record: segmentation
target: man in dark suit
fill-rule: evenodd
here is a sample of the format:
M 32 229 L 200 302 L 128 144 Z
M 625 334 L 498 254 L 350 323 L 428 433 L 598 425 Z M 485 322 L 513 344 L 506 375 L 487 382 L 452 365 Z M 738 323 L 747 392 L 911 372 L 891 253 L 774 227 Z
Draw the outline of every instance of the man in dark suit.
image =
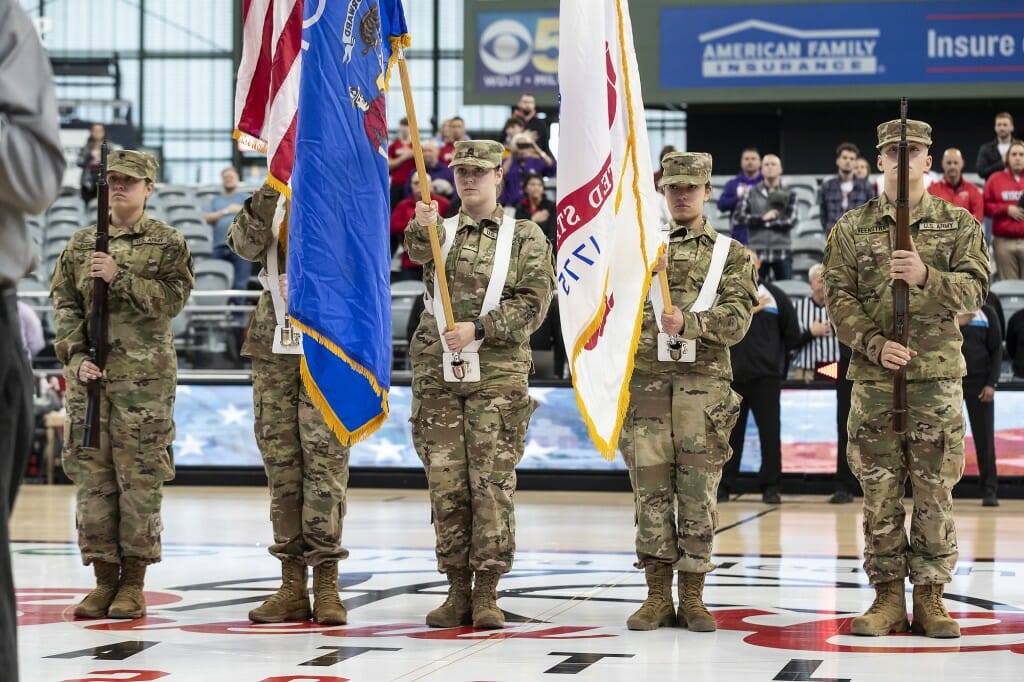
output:
M 1013 136 L 1014 129 L 1013 118 L 1009 112 L 1001 112 L 995 115 L 994 129 L 996 133 L 996 139 L 982 144 L 979 150 L 975 170 L 983 180 L 987 180 L 990 175 L 999 171 L 1003 170 L 1005 154 L 1009 147 L 1010 143 L 1017 139 Z

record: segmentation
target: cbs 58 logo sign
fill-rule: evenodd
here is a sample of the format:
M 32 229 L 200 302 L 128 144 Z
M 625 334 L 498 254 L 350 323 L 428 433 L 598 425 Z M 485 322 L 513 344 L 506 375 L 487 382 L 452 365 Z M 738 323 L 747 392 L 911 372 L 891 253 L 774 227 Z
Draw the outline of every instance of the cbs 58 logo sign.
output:
M 482 91 L 494 91 L 528 89 L 557 89 L 557 77 L 559 22 L 557 12 L 534 12 L 503 13 L 489 12 L 478 14 L 477 30 L 478 38 L 478 50 L 477 87 Z

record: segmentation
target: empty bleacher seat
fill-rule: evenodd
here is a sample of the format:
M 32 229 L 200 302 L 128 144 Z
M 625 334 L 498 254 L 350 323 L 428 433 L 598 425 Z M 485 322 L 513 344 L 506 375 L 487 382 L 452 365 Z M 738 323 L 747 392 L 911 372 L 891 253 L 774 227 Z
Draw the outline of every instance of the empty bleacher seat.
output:
M 797 279 L 776 280 L 772 283 L 792 298 L 800 297 L 805 298 L 810 298 L 812 291 L 810 284 L 806 281 Z
M 991 290 L 992 294 L 996 295 L 1003 309 L 1004 317 L 1008 320 L 1019 310 L 1024 309 L 1024 280 L 1001 280 L 994 282 L 991 286 Z
M 424 295 L 425 288 L 422 282 L 414 280 L 392 282 L 391 288 L 391 308 L 392 330 L 393 360 L 393 369 L 403 370 L 409 369 L 407 332 L 409 320 L 416 301 Z

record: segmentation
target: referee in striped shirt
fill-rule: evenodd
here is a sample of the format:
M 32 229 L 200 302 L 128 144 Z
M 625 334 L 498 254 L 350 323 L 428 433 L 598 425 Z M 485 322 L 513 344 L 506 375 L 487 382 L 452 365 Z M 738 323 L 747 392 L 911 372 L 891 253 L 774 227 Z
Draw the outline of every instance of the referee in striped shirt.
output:
M 810 298 L 792 297 L 801 331 L 801 338 L 792 364 L 793 368 L 792 375 L 795 380 L 810 382 L 816 379 L 816 369 L 822 365 L 839 360 L 838 342 L 836 338 L 825 307 L 825 292 L 822 278 L 823 264 L 815 264 L 808 273 L 808 279 L 813 292 Z

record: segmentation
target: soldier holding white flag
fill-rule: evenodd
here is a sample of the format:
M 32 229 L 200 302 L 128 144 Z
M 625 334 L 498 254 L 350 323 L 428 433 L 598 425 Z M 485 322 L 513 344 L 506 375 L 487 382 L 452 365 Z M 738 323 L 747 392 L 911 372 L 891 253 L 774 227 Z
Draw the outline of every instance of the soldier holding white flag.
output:
M 718 234 L 703 216 L 704 203 L 710 200 L 712 159 L 709 154 L 673 152 L 664 156 L 661 181 L 670 214 L 667 249 L 654 271 L 666 270 L 672 302 L 665 302 L 656 283 L 651 286 L 651 298 L 644 309 L 643 325 L 630 384 L 630 401 L 619 444 L 629 469 L 636 502 L 636 566 L 645 570 L 649 594 L 641 607 L 626 620 L 630 630 L 651 630 L 678 622 L 694 631 L 715 631 L 716 622 L 703 603 L 704 575 L 714 569 L 710 554 L 717 521 L 716 493 L 723 467 L 730 457 L 729 435 L 737 419 L 740 399 L 730 386 L 732 375 L 729 348 L 741 340 L 749 327 L 752 309 L 758 302 L 754 265 L 740 243 Z M 672 594 L 673 568 L 679 572 L 679 610 L 675 614 Z

